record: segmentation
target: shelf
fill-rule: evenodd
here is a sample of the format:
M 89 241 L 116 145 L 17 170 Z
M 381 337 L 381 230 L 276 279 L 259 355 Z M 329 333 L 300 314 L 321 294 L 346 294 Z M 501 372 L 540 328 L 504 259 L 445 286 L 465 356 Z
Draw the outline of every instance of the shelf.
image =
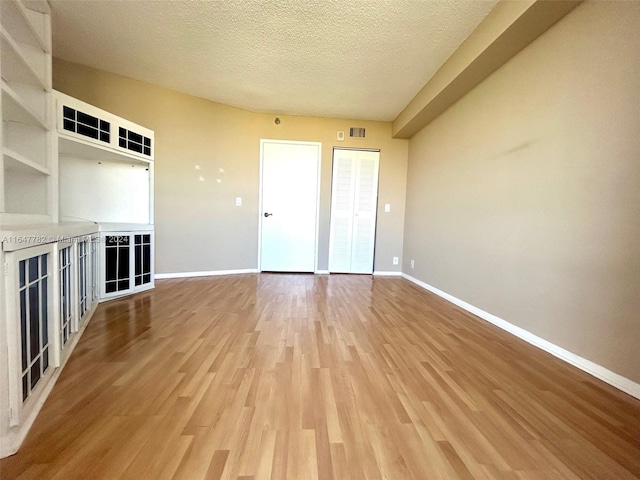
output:
M 59 136 L 59 151 L 60 155 L 79 159 L 142 165 L 148 166 L 152 160 L 146 160 L 140 157 L 113 150 L 107 146 L 102 147 L 92 142 L 76 138 L 68 138 L 61 134 Z
M 2 93 L 2 113 L 3 121 L 15 122 L 28 124 L 40 127 L 48 131 L 50 129 L 45 120 L 23 101 L 21 97 L 3 80 L 1 85 Z
M 0 239 L 6 239 L 1 247 L 4 252 L 13 251 L 55 241 L 68 239 L 98 233 L 98 225 L 92 222 L 66 222 L 52 223 L 50 217 L 46 216 L 10 214 L 0 214 Z M 30 220 L 29 224 L 24 222 Z
M 46 14 L 33 10 L 41 10 L 38 8 L 30 8 L 38 5 L 25 5 L 22 1 L 16 0 L 0 0 L 1 8 L 2 25 L 12 26 L 10 34 L 14 35 L 17 42 L 26 44 L 40 49 L 47 53 L 51 53 L 51 49 L 50 42 L 46 41 L 48 30 Z M 17 28 L 23 23 L 27 28 Z
M 101 232 L 154 232 L 155 228 L 153 224 L 129 223 L 98 222 L 99 230 Z
M 21 155 L 6 147 L 3 147 L 3 152 L 5 169 L 11 171 L 20 171 L 26 173 L 34 173 L 38 172 L 45 175 L 50 175 L 49 169 Z
M 36 50 L 32 47 L 18 44 L 3 26 L 0 30 L 1 45 L 0 45 L 2 68 L 2 76 L 6 81 L 31 85 L 46 91 L 47 86 L 44 69 L 45 69 L 46 55 L 42 50 Z M 38 63 L 41 63 L 41 72 L 37 71 Z
M 25 5 L 22 9 L 23 14 L 26 17 L 29 28 L 38 41 L 40 48 L 47 53 L 51 53 L 51 44 L 46 41 L 48 28 L 47 23 L 47 14 L 48 5 L 46 1 L 42 1 L 42 7 L 36 4 L 39 2 L 31 2 L 34 8 L 28 8 L 32 5 Z M 22 2 L 18 2 L 18 5 L 22 6 Z
M 51 223 L 51 217 L 48 215 L 38 215 L 2 212 L 0 215 L 0 232 L 5 233 L 5 229 L 9 229 L 6 231 L 12 231 L 12 229 L 19 229 L 24 227 L 28 227 L 32 228 L 34 225 L 47 224 Z M 3 250 L 6 251 L 5 244 L 3 243 Z
M 4 177 L 4 209 L 5 213 L 9 213 L 29 215 L 48 215 L 48 185 L 51 177 L 40 172 L 21 163 L 5 157 L 4 158 L 6 162 L 3 169 Z

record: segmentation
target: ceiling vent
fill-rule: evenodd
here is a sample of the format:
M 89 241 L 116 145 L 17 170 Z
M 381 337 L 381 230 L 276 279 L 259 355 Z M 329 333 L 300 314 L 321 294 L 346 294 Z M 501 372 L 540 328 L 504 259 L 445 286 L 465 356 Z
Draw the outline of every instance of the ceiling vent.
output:
M 365 128 L 357 127 L 351 127 L 350 130 L 350 135 L 348 135 L 352 138 L 365 138 Z

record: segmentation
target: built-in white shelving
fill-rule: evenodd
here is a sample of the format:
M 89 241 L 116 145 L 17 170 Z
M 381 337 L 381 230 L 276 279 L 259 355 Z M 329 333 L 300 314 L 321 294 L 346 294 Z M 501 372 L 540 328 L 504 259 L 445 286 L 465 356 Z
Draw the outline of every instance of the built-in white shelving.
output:
M 0 28 L 0 36 L 1 42 L 0 47 L 2 64 L 8 72 L 6 75 L 7 81 L 29 85 L 46 90 L 47 86 L 45 57 L 42 55 L 43 51 L 30 46 L 18 44 L 5 28 Z
M 2 117 L 0 132 L 0 263 L 5 273 L 0 275 L 0 457 L 14 453 L 20 445 L 90 318 L 98 302 L 154 288 L 153 170 L 154 166 L 154 131 L 74 98 L 52 90 L 50 10 L 46 0 L 0 0 L 0 110 Z
M 8 25 L 11 29 L 11 33 L 15 35 L 16 39 L 22 43 L 39 48 L 47 53 L 51 53 L 51 42 L 49 16 L 49 4 L 45 1 L 29 1 L 3 0 L 1 14 L 3 18 L 3 24 Z
M 16 170 L 21 171 L 26 174 L 32 173 L 35 171 L 45 175 L 50 175 L 50 169 L 38 164 L 26 157 L 4 146 L 2 150 L 4 158 L 6 170 Z
M 56 202 L 57 184 L 52 178 L 53 165 L 57 160 L 57 154 L 53 150 L 52 133 L 53 129 L 51 57 L 51 23 L 48 3 L 40 1 L 2 0 L 0 4 L 0 53 L 2 132 L 2 156 L 0 160 L 0 224 L 15 223 L 28 223 L 57 220 Z
M 38 106 L 39 99 L 28 98 L 26 95 L 20 95 L 17 90 L 19 85 L 10 85 L 3 80 L 2 83 L 2 116 L 4 122 L 12 122 L 19 123 L 41 127 L 46 132 L 49 128 L 45 115 L 44 106 L 40 112 Z

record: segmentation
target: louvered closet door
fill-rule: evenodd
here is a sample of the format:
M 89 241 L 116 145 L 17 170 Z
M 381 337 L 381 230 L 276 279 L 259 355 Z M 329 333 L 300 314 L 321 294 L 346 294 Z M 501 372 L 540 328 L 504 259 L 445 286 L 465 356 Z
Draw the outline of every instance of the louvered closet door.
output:
M 336 273 L 372 273 L 375 241 L 379 159 L 379 152 L 354 150 L 334 149 L 331 220 L 329 262 L 329 271 Z

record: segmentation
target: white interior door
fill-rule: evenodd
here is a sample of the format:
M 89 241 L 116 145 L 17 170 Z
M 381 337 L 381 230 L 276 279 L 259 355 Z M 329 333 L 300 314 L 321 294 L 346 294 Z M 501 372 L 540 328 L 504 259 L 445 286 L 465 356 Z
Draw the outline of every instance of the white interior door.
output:
M 336 273 L 360 273 L 369 274 L 373 272 L 375 241 L 379 162 L 379 152 L 343 149 L 334 149 L 329 260 L 329 271 Z
M 321 145 L 317 143 L 292 142 L 261 140 L 261 214 L 260 271 L 295 272 L 312 272 L 316 271 L 319 176 L 320 152 Z

